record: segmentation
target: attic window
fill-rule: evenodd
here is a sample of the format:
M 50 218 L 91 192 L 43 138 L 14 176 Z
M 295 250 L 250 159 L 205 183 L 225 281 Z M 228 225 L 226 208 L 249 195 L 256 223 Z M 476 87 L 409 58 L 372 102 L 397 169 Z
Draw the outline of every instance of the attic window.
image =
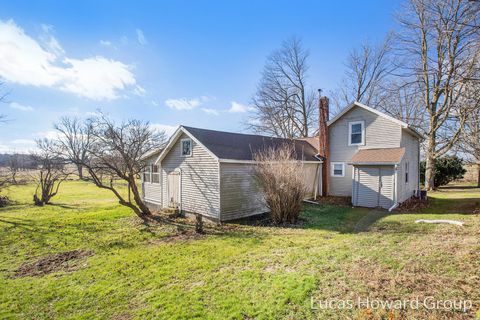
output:
M 191 156 L 192 154 L 192 144 L 191 139 L 182 139 L 181 142 L 181 155 L 184 156 Z
M 349 122 L 349 139 L 348 144 L 349 146 L 358 145 L 364 145 L 365 143 L 365 138 L 364 121 L 357 121 L 353 122 Z

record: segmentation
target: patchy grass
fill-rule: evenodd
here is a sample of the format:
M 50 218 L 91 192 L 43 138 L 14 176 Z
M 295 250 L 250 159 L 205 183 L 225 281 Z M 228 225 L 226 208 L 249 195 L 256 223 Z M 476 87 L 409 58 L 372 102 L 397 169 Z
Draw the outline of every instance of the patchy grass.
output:
M 182 220 L 175 224 L 148 226 L 141 223 L 125 208 L 119 206 L 109 193 L 84 182 L 67 182 L 52 206 L 36 207 L 31 205 L 33 186 L 11 187 L 6 193 L 16 204 L 0 209 L 0 319 L 184 319 L 188 318 L 243 319 L 356 318 L 360 319 L 401 318 L 473 318 L 480 303 L 480 216 L 471 213 L 479 207 L 480 193 L 478 189 L 456 186 L 432 193 L 429 207 L 418 212 L 405 214 L 387 214 L 383 211 L 327 205 L 306 207 L 302 215 L 304 223 L 301 228 L 275 228 L 234 224 L 207 227 L 205 236 L 192 235 L 189 228 L 181 228 Z M 440 310 L 418 310 L 390 311 L 359 308 L 340 310 L 312 310 L 311 303 L 328 299 L 409 299 L 428 296 L 438 299 L 470 299 L 476 305 L 467 312 Z M 81 259 L 81 268 L 61 268 L 49 274 L 14 278 L 15 272 L 23 265 L 29 265 L 47 257 L 74 250 L 81 250 L 95 254 Z M 415 219 L 441 219 L 465 220 L 465 226 L 414 224 Z

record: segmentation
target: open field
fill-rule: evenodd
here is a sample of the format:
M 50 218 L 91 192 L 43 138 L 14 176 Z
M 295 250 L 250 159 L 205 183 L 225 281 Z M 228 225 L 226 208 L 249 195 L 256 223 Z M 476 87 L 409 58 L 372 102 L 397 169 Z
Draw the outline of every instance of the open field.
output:
M 480 304 L 480 215 L 471 213 L 480 207 L 480 190 L 463 186 L 453 186 L 431 194 L 431 206 L 420 213 L 392 214 L 368 209 L 332 206 L 307 206 L 302 216 L 304 224 L 297 228 L 276 228 L 230 224 L 208 227 L 206 236 L 193 236 L 190 231 L 179 235 L 179 224 L 148 226 L 142 224 L 125 208 L 118 205 L 109 193 L 84 182 L 67 182 L 52 206 L 34 207 L 31 203 L 33 186 L 12 187 L 4 192 L 17 203 L 9 207 L 0 209 L 0 319 L 175 319 L 198 318 L 221 319 L 288 319 L 315 318 L 324 319 L 349 317 L 362 319 L 391 318 L 474 318 Z M 454 299 L 469 299 L 475 305 L 465 313 L 460 311 L 418 309 L 390 312 L 363 308 L 350 310 L 311 310 L 311 298 L 316 302 L 328 299 L 411 299 L 429 296 L 439 300 Z M 84 250 L 90 254 L 80 259 L 62 264 L 59 271 L 43 275 L 27 276 L 15 273 L 21 265 L 49 255 L 73 250 Z M 415 219 L 452 219 L 464 221 L 465 226 L 414 224 Z

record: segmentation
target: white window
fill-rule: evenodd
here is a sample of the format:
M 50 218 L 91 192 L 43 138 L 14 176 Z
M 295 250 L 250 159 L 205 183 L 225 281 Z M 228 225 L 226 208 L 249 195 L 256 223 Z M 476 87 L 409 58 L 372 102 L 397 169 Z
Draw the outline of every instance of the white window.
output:
M 145 182 L 150 183 L 151 181 L 151 167 L 152 169 L 151 165 L 147 165 L 144 170 L 143 175 L 143 182 Z
M 405 162 L 405 183 L 407 184 L 409 181 L 409 162 Z
M 365 134 L 364 121 L 357 121 L 353 122 L 349 122 L 349 138 L 348 144 L 349 146 L 358 145 L 364 145 L 365 143 Z
M 160 175 L 159 166 L 157 165 L 152 165 L 152 167 L 151 174 L 152 174 L 151 178 L 151 182 L 154 183 L 160 183 Z
M 332 162 L 331 165 L 331 176 L 334 177 L 344 177 L 345 175 L 345 163 L 341 162 Z
M 192 143 L 191 139 L 182 139 L 181 142 L 181 155 L 184 156 L 191 156 L 192 154 Z
M 157 165 L 150 164 L 145 167 L 143 174 L 143 182 L 152 183 L 160 183 L 160 175 L 159 166 Z

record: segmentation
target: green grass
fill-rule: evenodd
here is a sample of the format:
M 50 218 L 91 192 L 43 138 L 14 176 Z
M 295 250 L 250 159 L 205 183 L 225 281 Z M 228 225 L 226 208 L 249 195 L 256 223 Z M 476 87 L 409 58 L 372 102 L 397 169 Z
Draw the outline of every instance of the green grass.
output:
M 480 217 L 470 213 L 480 206 L 480 190 L 471 188 L 446 189 L 432 194 L 431 205 L 422 212 L 413 214 L 392 214 L 368 209 L 330 206 L 307 206 L 302 215 L 306 225 L 300 228 L 272 228 L 230 224 L 209 227 L 204 238 L 168 238 L 178 230 L 175 225 L 146 226 L 138 222 L 129 210 L 118 205 L 109 193 L 84 182 L 67 182 L 51 206 L 35 207 L 31 204 L 33 186 L 12 187 L 5 191 L 16 204 L 0 210 L 0 319 L 179 319 L 196 318 L 221 319 L 336 318 L 340 317 L 367 318 L 372 317 L 371 310 L 311 310 L 310 300 L 367 298 L 393 299 L 432 296 L 438 299 L 471 299 L 478 309 L 480 301 Z M 70 272 L 61 271 L 38 277 L 11 277 L 22 263 L 34 261 L 46 255 L 75 249 L 91 250 L 96 254 L 82 260 L 78 269 Z M 450 311 L 407 310 L 403 315 L 419 318 L 453 318 L 471 318 L 476 312 L 472 309 L 467 314 Z M 414 224 L 415 219 L 453 219 L 465 221 L 465 226 Z M 375 309 L 372 316 L 388 318 L 386 312 Z

